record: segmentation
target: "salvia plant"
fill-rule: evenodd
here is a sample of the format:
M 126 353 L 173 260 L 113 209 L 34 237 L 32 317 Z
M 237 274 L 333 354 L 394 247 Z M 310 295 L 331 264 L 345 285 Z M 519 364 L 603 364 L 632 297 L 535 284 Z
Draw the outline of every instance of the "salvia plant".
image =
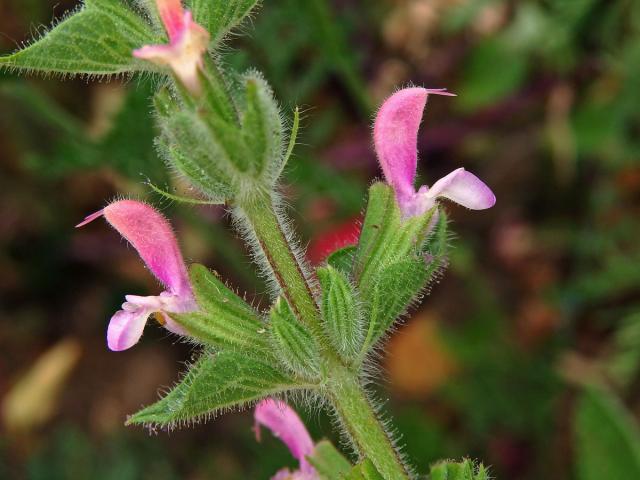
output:
M 453 95 L 446 91 L 412 87 L 396 91 L 379 109 L 373 131 L 374 143 L 385 181 L 371 184 L 358 244 L 334 251 L 322 266 L 312 270 L 297 242 L 279 193 L 279 181 L 297 140 L 298 110 L 288 122 L 266 81 L 256 70 L 238 74 L 222 67 L 220 48 L 223 39 L 251 13 L 257 0 L 166 0 L 88 0 L 35 42 L 0 60 L 0 66 L 16 71 L 93 77 L 151 75 L 157 79 L 153 107 L 159 133 L 155 145 L 170 170 L 188 181 L 208 204 L 225 204 L 269 286 L 273 303 L 267 312 L 256 310 L 215 273 L 200 265 L 186 266 L 169 222 L 154 207 L 136 200 L 118 200 L 86 218 L 79 227 L 103 216 L 135 249 L 164 289 L 156 296 L 127 295 L 121 309 L 112 316 L 107 333 L 108 348 L 117 352 L 137 344 L 150 317 L 169 331 L 199 346 L 200 355 L 174 387 L 157 402 L 128 417 L 127 424 L 169 429 L 213 417 L 224 412 L 255 405 L 256 432 L 266 426 L 287 445 L 299 462 L 298 470 L 277 472 L 276 479 L 415 479 L 416 471 L 404 460 L 387 419 L 381 418 L 381 405 L 368 388 L 376 373 L 375 362 L 384 341 L 396 323 L 421 297 L 446 264 L 449 234 L 446 216 L 439 204 L 444 198 L 471 209 L 487 209 L 496 202 L 490 188 L 462 167 L 434 183 L 416 190 L 417 133 L 429 95 Z M 314 442 L 285 399 L 330 412 L 357 462 L 353 465 L 327 441 Z M 468 460 L 458 463 L 443 462 L 432 465 L 430 479 L 477 480 L 489 478 L 485 468 Z

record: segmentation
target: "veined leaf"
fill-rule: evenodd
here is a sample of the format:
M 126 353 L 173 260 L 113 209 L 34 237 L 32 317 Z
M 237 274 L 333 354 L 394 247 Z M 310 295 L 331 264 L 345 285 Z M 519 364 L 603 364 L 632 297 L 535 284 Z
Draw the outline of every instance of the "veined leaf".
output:
M 357 248 L 355 245 L 349 245 L 332 252 L 327 258 L 327 264 L 349 276 L 351 273 L 354 260 Z
M 300 323 L 293 314 L 286 300 L 278 298 L 272 308 L 270 315 L 271 322 L 270 329 L 276 351 L 276 355 L 286 367 L 296 374 L 304 378 L 315 379 L 319 377 L 320 371 L 320 356 L 317 343 L 305 326 Z
M 352 468 L 350 462 L 337 450 L 332 443 L 327 440 L 322 440 L 316 444 L 312 455 L 307 458 L 316 470 L 321 480 L 332 480 L 340 478 L 344 478 L 344 475 L 348 474 Z
M 370 187 L 367 209 L 358 245 L 354 266 L 354 275 L 358 285 L 365 291 L 371 289 L 374 283 L 373 279 L 378 271 L 395 259 L 405 257 L 412 253 L 421 251 L 435 210 L 431 210 L 423 215 L 409 218 L 403 218 L 398 206 L 393 189 L 384 183 L 376 183 Z
M 122 0 L 86 0 L 83 6 L 76 12 L 69 15 L 38 40 L 27 47 L 8 56 L 0 57 L 0 66 L 21 70 L 48 73 L 103 75 L 148 70 L 153 68 L 151 63 L 135 59 L 132 55 L 133 50 L 143 45 L 163 42 L 152 31 L 149 25 Z
M 283 158 L 283 125 L 279 110 L 271 89 L 265 80 L 255 72 L 245 76 L 245 87 L 246 103 L 242 121 L 243 136 L 250 152 L 250 158 L 255 174 L 260 177 L 266 170 L 270 175 L 270 180 L 275 181 L 281 172 Z
M 248 16 L 251 11 L 257 4 L 259 0 L 191 0 L 187 3 L 193 14 L 196 21 L 210 32 L 211 36 L 210 48 L 216 48 L 233 28 L 239 25 Z
M 230 289 L 215 275 L 202 265 L 194 264 L 190 269 L 191 280 L 200 311 L 193 313 L 174 315 L 175 319 L 188 330 L 191 334 L 205 343 L 215 348 L 223 348 L 238 349 L 250 355 L 258 355 L 263 356 L 270 351 L 270 344 L 266 331 L 266 325 L 259 317 L 256 311 Z
M 324 327 L 327 335 L 335 348 L 344 359 L 350 360 L 357 356 L 364 340 L 363 321 L 360 306 L 353 287 L 342 273 L 330 266 L 316 270 L 322 287 L 322 302 L 321 306 Z
M 630 413 L 625 410 L 618 400 L 609 393 L 603 390 L 591 388 L 583 394 L 578 404 L 574 427 L 575 431 L 577 471 L 579 480 L 600 480 L 604 479 L 621 480 L 640 478 L 640 434 L 636 421 Z
M 127 424 L 140 424 L 166 426 L 170 428 L 183 424 L 209 418 L 229 409 L 243 407 L 248 403 L 292 389 L 303 388 L 296 381 L 267 363 L 237 352 L 224 351 L 216 354 L 205 353 L 187 372 L 182 380 L 162 399 L 134 414 L 127 420 Z
M 373 192 L 373 185 L 369 205 L 373 210 L 368 210 L 365 225 L 358 250 L 358 256 L 363 251 L 371 251 L 382 263 L 374 264 L 365 258 L 355 264 L 363 266 L 359 291 L 364 307 L 367 331 L 363 351 L 368 352 L 393 324 L 418 298 L 428 284 L 445 264 L 448 244 L 447 218 L 443 212 L 438 212 L 438 221 L 432 225 L 432 215 L 402 220 L 389 186 Z M 389 250 L 385 249 L 384 245 L 390 245 Z M 396 256 L 391 255 L 395 250 Z
M 425 287 L 431 275 L 437 268 L 433 262 L 428 263 L 423 256 L 419 255 L 394 262 L 381 269 L 375 277 L 375 283 L 367 303 L 368 321 L 369 321 L 364 346 L 365 351 L 372 347 L 379 340 L 398 317 L 402 315 Z

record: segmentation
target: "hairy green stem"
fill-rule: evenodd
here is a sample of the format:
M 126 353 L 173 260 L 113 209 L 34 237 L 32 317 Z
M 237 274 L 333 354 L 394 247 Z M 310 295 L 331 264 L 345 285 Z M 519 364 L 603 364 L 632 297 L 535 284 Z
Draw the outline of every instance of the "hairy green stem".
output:
M 240 207 L 251 227 L 261 250 L 273 272 L 285 298 L 298 318 L 305 323 L 315 332 L 319 332 L 320 327 L 319 310 L 313 295 L 311 286 L 305 276 L 305 267 L 294 252 L 293 246 L 289 243 L 285 228 L 269 195 L 264 194 L 244 202 Z
M 390 438 L 380 421 L 366 393 L 354 373 L 343 367 L 333 369 L 333 381 L 329 393 L 332 402 L 341 422 L 354 445 L 362 456 L 370 459 L 380 474 L 387 480 L 393 480 L 410 479 L 411 475 L 403 463 Z

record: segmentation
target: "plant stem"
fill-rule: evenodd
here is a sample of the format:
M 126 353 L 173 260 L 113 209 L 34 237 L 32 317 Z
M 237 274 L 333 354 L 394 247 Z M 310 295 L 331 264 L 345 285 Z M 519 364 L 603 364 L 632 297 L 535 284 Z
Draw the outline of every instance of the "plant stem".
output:
M 267 194 L 263 194 L 244 202 L 240 207 L 252 229 L 256 240 L 275 276 L 284 296 L 298 318 L 305 323 L 316 333 L 320 331 L 319 310 L 313 295 L 311 287 L 305 275 L 306 267 L 294 252 L 293 248 L 288 239 L 271 197 Z
M 338 367 L 333 370 L 333 385 L 330 389 L 329 395 L 344 427 L 360 454 L 370 460 L 382 476 L 388 480 L 410 479 L 411 475 L 401 460 L 388 434 L 381 423 L 364 390 L 353 372 L 344 367 Z
M 305 273 L 306 269 L 290 242 L 272 198 L 269 194 L 263 193 L 243 202 L 236 214 L 246 221 L 257 245 L 274 274 L 283 294 L 299 319 L 310 327 L 321 344 L 322 335 L 319 310 L 313 295 L 311 286 Z M 365 457 L 371 460 L 382 476 L 388 480 L 400 480 L 410 478 L 410 474 L 403 464 L 389 436 L 385 430 L 360 383 L 356 373 L 343 364 L 330 348 L 322 348 L 324 359 L 327 363 L 328 383 L 326 392 L 355 448 Z

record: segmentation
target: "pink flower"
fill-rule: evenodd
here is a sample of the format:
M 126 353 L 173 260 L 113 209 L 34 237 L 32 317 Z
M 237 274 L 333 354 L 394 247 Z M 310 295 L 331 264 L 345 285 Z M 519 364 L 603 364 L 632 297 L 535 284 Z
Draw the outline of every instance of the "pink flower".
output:
M 114 351 L 126 350 L 137 343 L 142 335 L 148 317 L 152 314 L 171 332 L 181 335 L 187 334 L 182 327 L 170 318 L 169 313 L 182 313 L 192 311 L 197 309 L 186 267 L 173 232 L 166 218 L 152 207 L 142 202 L 130 200 L 114 201 L 103 209 L 86 217 L 77 227 L 81 227 L 102 216 L 134 247 L 147 266 L 167 289 L 157 296 L 144 296 L 127 295 L 120 311 L 115 312 L 110 321 L 107 334 L 108 347 Z
M 495 196 L 488 186 L 474 175 L 462 168 L 457 169 L 439 180 L 430 188 L 424 184 L 417 192 L 414 186 L 417 163 L 417 135 L 423 113 L 429 94 L 455 96 L 444 89 L 429 89 L 414 87 L 398 91 L 385 101 L 378 113 L 374 126 L 374 141 L 377 155 L 387 182 L 394 188 L 401 211 L 405 217 L 420 215 L 434 207 L 438 198 L 446 198 L 470 209 L 477 210 L 491 208 L 495 203 Z
M 169 45 L 148 45 L 133 51 L 135 57 L 151 61 L 156 64 L 170 67 L 178 78 L 190 92 L 197 94 L 200 90 L 200 84 L 197 72 L 202 68 L 203 56 L 207 50 L 210 36 L 208 31 L 193 21 L 191 12 L 184 10 L 180 0 L 156 0 L 158 11 L 169 38 Z
M 306 428 L 295 411 L 284 402 L 269 398 L 260 402 L 256 407 L 254 415 L 256 437 L 260 441 L 260 426 L 265 426 L 288 447 L 292 454 L 299 462 L 300 468 L 292 472 L 286 468 L 279 471 L 270 480 L 318 480 L 318 474 L 305 458 L 314 452 L 314 444 Z

